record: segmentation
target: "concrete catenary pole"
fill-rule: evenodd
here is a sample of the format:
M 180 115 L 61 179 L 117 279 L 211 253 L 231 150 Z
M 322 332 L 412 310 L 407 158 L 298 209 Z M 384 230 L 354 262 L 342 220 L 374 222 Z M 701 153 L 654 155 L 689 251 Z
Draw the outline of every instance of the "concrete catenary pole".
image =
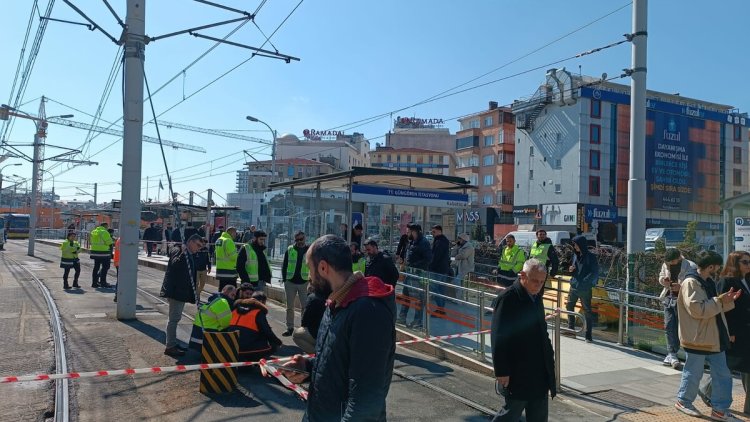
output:
M 32 175 L 31 181 L 32 187 L 30 206 L 30 210 L 29 233 L 27 253 L 28 256 L 34 256 L 35 252 L 35 244 L 36 230 L 38 218 L 38 200 L 40 180 L 41 153 L 42 139 L 39 135 L 39 130 L 34 134 L 33 152 Z M 42 123 L 39 121 L 38 125 Z
M 121 220 L 120 227 L 121 245 L 120 250 L 121 258 L 118 285 L 117 319 L 135 319 L 139 239 L 141 203 L 140 199 L 142 154 L 143 97 L 145 48 L 144 38 L 145 26 L 145 0 L 127 0 L 126 30 L 124 36 L 124 89 L 123 116 L 124 126 L 122 172 Z
M 644 252 L 645 242 L 646 176 L 645 170 L 646 154 L 645 138 L 646 122 L 647 44 L 647 0 L 633 0 L 632 37 L 631 101 L 630 114 L 630 162 L 628 190 L 627 227 L 628 280 L 625 291 L 629 292 L 635 286 L 635 253 Z M 626 295 L 626 303 L 629 303 L 629 295 Z

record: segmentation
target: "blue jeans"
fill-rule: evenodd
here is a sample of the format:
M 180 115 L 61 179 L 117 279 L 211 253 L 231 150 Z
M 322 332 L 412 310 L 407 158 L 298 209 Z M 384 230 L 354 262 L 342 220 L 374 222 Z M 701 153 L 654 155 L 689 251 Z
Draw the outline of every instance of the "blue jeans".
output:
M 424 289 L 419 275 L 407 274 L 403 284 L 402 294 L 405 301 L 409 302 L 409 304 L 415 307 L 414 312 L 414 317 L 413 322 L 420 324 L 422 323 L 422 313 L 424 309 L 425 299 L 425 291 L 416 289 Z M 400 309 L 399 319 L 406 320 L 410 306 L 403 304 Z
M 664 314 L 665 334 L 666 336 L 668 353 L 676 355 L 679 349 L 680 345 L 678 334 L 678 320 L 677 307 L 667 303 L 664 307 Z
M 731 374 L 726 362 L 726 356 L 724 352 L 716 353 L 705 355 L 688 352 L 686 352 L 687 358 L 683 369 L 681 381 L 677 396 L 677 400 L 683 404 L 692 404 L 697 395 L 704 368 L 705 361 L 709 361 L 712 389 L 710 399 L 714 410 L 723 412 L 729 409 L 732 402 L 732 379 Z
M 445 308 L 445 298 L 444 298 L 446 286 L 442 284 L 436 283 L 430 283 L 430 292 L 435 294 L 430 295 L 430 299 L 432 304 L 440 308 Z M 430 279 L 440 282 L 449 283 L 451 282 L 449 275 L 434 273 L 430 273 Z

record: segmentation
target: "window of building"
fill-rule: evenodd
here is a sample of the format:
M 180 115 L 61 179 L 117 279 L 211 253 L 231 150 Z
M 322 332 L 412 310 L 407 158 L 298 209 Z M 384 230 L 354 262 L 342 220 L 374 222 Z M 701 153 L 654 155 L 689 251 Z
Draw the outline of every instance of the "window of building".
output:
M 594 196 L 600 196 L 600 177 L 598 176 L 590 176 L 589 179 L 589 195 Z
M 484 136 L 484 145 L 485 147 L 490 146 L 492 146 L 494 142 L 494 136 L 490 135 L 486 135 L 488 136 Z
M 555 168 L 560 169 L 562 167 L 561 163 L 561 159 L 555 159 Z
M 483 166 L 490 166 L 494 165 L 494 155 L 492 154 L 488 155 L 483 156 L 482 160 Z
M 504 134 L 502 131 L 498 133 L 498 144 L 503 144 L 504 142 Z
M 591 102 L 590 112 L 590 116 L 593 118 L 601 118 L 601 100 L 596 99 L 592 99 Z
M 556 184 L 554 185 L 555 189 L 555 193 L 558 194 L 562 193 L 561 184 Z
M 590 169 L 595 170 L 599 170 L 600 168 L 600 151 L 592 150 L 591 149 L 589 159 L 589 163 Z
M 736 186 L 742 186 L 742 170 L 740 169 L 733 169 L 733 185 Z
M 468 137 L 460 138 L 456 140 L 456 149 L 458 150 L 466 148 L 477 147 L 479 146 L 479 136 L 470 136 Z
M 391 158 L 391 154 L 388 154 L 387 157 L 387 162 L 391 162 L 392 156 Z
M 258 188 L 258 184 L 256 180 L 254 180 L 252 184 L 253 189 L 257 189 Z
M 742 148 L 740 147 L 734 147 L 733 150 L 733 162 L 736 164 L 741 164 L 742 162 Z
M 484 175 L 483 178 L 483 186 L 492 186 L 494 183 L 494 175 L 492 174 L 488 174 L 490 175 Z
M 476 155 L 472 155 L 469 160 L 469 166 L 470 166 L 474 167 L 479 166 L 479 157 Z
M 533 180 L 534 172 L 533 170 L 529 170 L 529 180 Z
M 477 174 L 473 174 L 469 176 L 469 181 L 472 186 L 477 186 L 478 184 L 478 176 Z
M 291 165 L 287 167 L 287 176 L 289 177 L 293 177 L 295 173 L 295 171 L 294 166 L 291 166 Z
M 477 204 L 478 198 L 478 194 L 475 192 L 470 192 L 469 195 L 469 200 L 471 204 Z
M 412 161 L 412 157 L 411 155 L 407 155 L 407 163 L 411 163 Z
M 433 159 L 433 155 L 429 155 L 429 159 L 428 157 L 429 163 L 433 163 L 434 157 Z
M 740 125 L 734 125 L 733 130 L 733 140 L 736 141 L 741 141 L 742 139 L 742 126 Z
M 480 121 L 479 119 L 475 119 L 470 122 L 470 128 L 480 128 Z
M 493 117 L 491 116 L 487 116 L 489 117 L 485 117 L 484 121 L 484 125 L 485 127 L 489 127 L 493 125 Z
M 601 142 L 601 125 L 591 124 L 590 127 L 590 143 L 593 144 L 600 144 Z
M 534 148 L 535 147 L 531 146 L 529 148 L 529 155 L 533 157 L 534 155 Z
M 485 205 L 491 205 L 493 202 L 493 195 L 491 194 L 484 194 L 483 197 L 482 204 Z
M 396 157 L 397 158 L 397 162 L 401 163 L 399 162 L 401 162 L 401 157 L 399 153 Z

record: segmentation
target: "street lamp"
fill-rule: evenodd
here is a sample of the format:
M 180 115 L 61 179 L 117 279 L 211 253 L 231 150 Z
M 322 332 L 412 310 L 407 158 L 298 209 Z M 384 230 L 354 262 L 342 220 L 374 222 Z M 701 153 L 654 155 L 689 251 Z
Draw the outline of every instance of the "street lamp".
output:
M 0 167 L 0 209 L 2 206 L 2 189 L 3 179 L 2 172 L 6 167 L 13 166 L 20 166 L 23 164 L 21 163 L 15 163 L 13 164 L 9 164 L 2 167 Z
M 276 131 L 274 130 L 265 122 L 252 116 L 247 115 L 246 119 L 252 122 L 260 123 L 266 126 L 272 134 L 273 138 L 272 147 L 272 154 L 271 152 L 272 162 L 271 170 L 272 172 L 270 181 L 272 184 L 276 175 L 276 165 L 275 167 L 276 159 Z M 267 230 L 271 231 L 271 219 L 270 200 L 267 206 Z

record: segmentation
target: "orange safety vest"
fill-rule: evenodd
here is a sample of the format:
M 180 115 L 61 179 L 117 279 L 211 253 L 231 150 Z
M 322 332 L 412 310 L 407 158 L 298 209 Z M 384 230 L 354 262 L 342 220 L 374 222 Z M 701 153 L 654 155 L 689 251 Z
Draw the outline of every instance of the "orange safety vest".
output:
M 240 314 L 236 309 L 232 313 L 232 319 L 229 326 L 243 327 L 255 332 L 260 332 L 257 323 L 256 318 L 261 309 L 254 309 L 244 314 Z
M 114 265 L 115 267 L 119 267 L 120 259 L 120 238 L 118 238 L 115 243 L 114 247 L 113 256 Z

